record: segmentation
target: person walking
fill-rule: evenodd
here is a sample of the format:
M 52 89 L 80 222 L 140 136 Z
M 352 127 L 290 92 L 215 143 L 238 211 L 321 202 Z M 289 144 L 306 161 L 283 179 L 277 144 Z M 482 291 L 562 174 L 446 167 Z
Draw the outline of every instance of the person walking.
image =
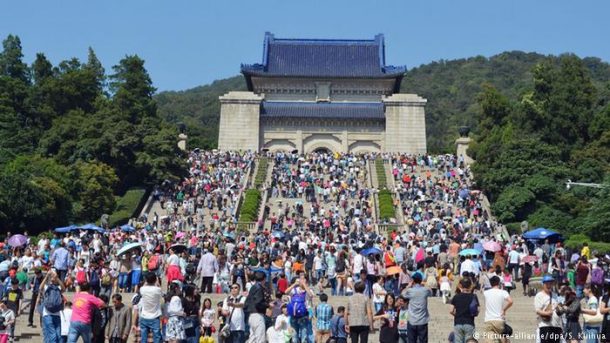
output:
M 32 278 L 31 285 L 32 292 L 29 311 L 28 316 L 28 327 L 35 327 L 33 322 L 34 318 L 34 313 L 36 310 L 36 303 L 37 305 L 41 285 L 44 277 L 40 268 L 35 268 L 34 273 L 34 277 Z
M 222 312 L 226 319 L 225 325 L 229 325 L 230 335 L 225 339 L 225 343 L 245 343 L 245 331 L 246 327 L 245 320 L 244 306 L 246 298 L 240 295 L 240 284 L 234 283 L 230 289 L 230 295 L 223 301 Z M 220 331 L 223 331 L 222 326 Z
M 363 294 L 366 288 L 365 281 L 364 280 L 356 283 L 354 287 L 355 293 L 348 303 L 346 314 L 346 328 L 349 328 L 349 332 L 352 343 L 367 343 L 369 331 L 374 330 L 373 321 L 373 316 L 371 304 L 368 298 Z
M 138 304 L 139 314 L 139 318 L 138 320 L 140 329 L 141 343 L 147 343 L 148 339 L 148 333 L 152 332 L 154 343 L 161 343 L 162 341 L 160 320 L 162 315 L 161 306 L 161 302 L 163 295 L 161 288 L 157 284 L 157 275 L 153 272 L 148 272 L 145 278 L 146 280 L 146 284 L 140 288 L 140 298 Z
M 212 287 L 214 275 L 218 272 L 218 263 L 216 257 L 205 247 L 204 253 L 199 262 L 197 269 L 197 274 L 202 276 L 201 287 L 202 293 L 206 293 L 210 294 L 213 293 L 213 287 Z
M 268 297 L 266 295 L 266 290 L 263 284 L 266 276 L 263 272 L 257 271 L 254 275 L 255 284 L 249 289 L 248 296 L 245 301 L 245 310 L 249 315 L 248 320 L 248 324 L 250 328 L 250 336 L 247 342 L 256 343 L 264 343 L 265 339 L 266 331 L 264 315 L 270 304 Z
M 600 314 L 599 300 L 592 285 L 587 283 L 584 288 L 585 304 L 581 311 L 584 318 L 583 333 L 586 343 L 597 343 L 601 329 L 603 320 L 601 320 L 602 316 L 598 316 L 599 312 Z
M 404 296 L 409 300 L 408 311 L 408 322 L 407 333 L 409 342 L 418 343 L 423 343 L 428 341 L 428 323 L 430 319 L 428 309 L 428 297 L 432 296 L 432 291 L 428 288 L 422 285 L 423 278 L 421 273 L 416 272 L 412 276 L 412 284 L 404 292 Z
M 561 319 L 557 313 L 556 310 L 559 303 L 556 295 L 553 291 L 555 280 L 551 275 L 545 275 L 542 280 L 543 285 L 542 290 L 537 293 L 534 300 L 535 311 L 538 317 L 538 332 L 540 343 L 558 343 L 561 341 L 562 327 Z
M 80 337 L 84 343 L 90 343 L 92 338 L 92 325 L 94 309 L 96 307 L 101 309 L 105 304 L 102 300 L 89 293 L 90 289 L 90 284 L 87 282 L 79 285 L 79 292 L 76 293 L 73 298 L 72 314 L 70 322 L 70 327 L 68 335 L 68 343 L 76 343 Z
M 51 255 L 50 259 L 51 263 L 55 269 L 59 279 L 64 282 L 68 272 L 69 266 L 69 257 L 70 253 L 68 251 L 65 247 L 65 243 L 62 241 L 60 241 L 59 246 L 55 249 Z
M 477 296 L 472 293 L 473 285 L 470 278 L 464 278 L 460 280 L 458 288 L 459 292 L 452 298 L 450 308 L 450 314 L 454 316 L 454 339 L 453 343 L 464 343 L 473 336 L 475 328 L 475 316 L 478 315 L 479 309 L 479 302 Z
M 331 336 L 335 341 L 337 343 L 347 343 L 347 337 L 345 317 L 345 306 L 339 306 L 336 313 L 331 320 Z
M 506 311 L 512 306 L 513 301 L 508 292 L 500 288 L 501 286 L 500 276 L 494 275 L 489 280 L 491 288 L 484 291 L 485 307 L 484 330 L 487 338 L 493 342 L 500 342 L 504 341 L 502 335 L 504 334 L 505 326 L 505 319 Z
M 315 341 L 317 342 L 326 343 L 330 337 L 331 321 L 333 314 L 333 310 L 332 306 L 327 303 L 328 299 L 327 294 L 322 293 L 319 297 L 320 301 L 315 310 L 316 326 Z
M 45 343 L 61 343 L 62 341 L 60 313 L 63 307 L 63 297 L 62 293 L 65 289 L 64 285 L 58 274 L 54 270 L 50 270 L 45 276 L 40 286 L 42 292 L 42 296 L 38 298 L 37 305 L 42 307 L 41 319 L 43 336 L 45 339 Z
M 123 304 L 121 294 L 114 294 L 112 297 L 113 306 L 109 310 L 109 317 L 105 332 L 105 338 L 110 343 L 126 343 L 131 327 L 131 312 L 129 308 Z

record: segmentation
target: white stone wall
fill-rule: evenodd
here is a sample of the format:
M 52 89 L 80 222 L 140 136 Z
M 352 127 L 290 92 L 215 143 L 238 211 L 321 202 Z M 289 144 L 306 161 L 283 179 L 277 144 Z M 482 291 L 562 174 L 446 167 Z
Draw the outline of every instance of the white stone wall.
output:
M 264 95 L 257 95 L 252 92 L 230 92 L 220 97 L 221 107 L 218 148 L 221 150 L 247 150 L 258 151 L 260 147 L 260 132 L 259 128 L 260 120 L 260 105 L 264 98 Z
M 384 151 L 389 152 L 397 152 L 417 154 L 424 154 L 427 152 L 426 139 L 425 114 L 424 108 L 427 100 L 414 94 L 393 94 L 392 96 L 386 97 L 382 100 L 385 104 L 385 115 L 386 119 L 385 126 L 385 146 Z

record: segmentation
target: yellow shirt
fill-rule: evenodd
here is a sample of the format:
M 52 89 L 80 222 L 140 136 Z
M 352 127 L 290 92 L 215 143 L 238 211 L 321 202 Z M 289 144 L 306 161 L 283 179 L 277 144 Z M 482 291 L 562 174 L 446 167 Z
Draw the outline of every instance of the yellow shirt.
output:
M 581 256 L 586 256 L 587 259 L 590 259 L 590 250 L 588 246 L 584 246 L 581 251 Z

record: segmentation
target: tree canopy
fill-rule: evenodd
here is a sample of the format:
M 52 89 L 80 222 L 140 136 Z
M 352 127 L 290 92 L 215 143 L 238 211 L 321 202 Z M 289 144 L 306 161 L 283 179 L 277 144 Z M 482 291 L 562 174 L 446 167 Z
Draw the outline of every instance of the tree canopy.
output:
M 184 169 L 181 153 L 177 146 L 178 128 L 158 115 L 152 81 L 144 66 L 144 60 L 136 56 L 127 56 L 114 66 L 112 75 L 107 75 L 93 49 L 89 48 L 87 61 L 84 63 L 75 58 L 52 64 L 43 53 L 38 53 L 31 67 L 24 63 L 20 39 L 10 34 L 4 41 L 0 61 L 0 227 L 11 230 L 26 229 L 36 231 L 70 223 L 98 220 L 102 213 L 111 213 L 115 207 L 115 196 L 122 194 L 129 188 L 147 186 L 179 177 Z

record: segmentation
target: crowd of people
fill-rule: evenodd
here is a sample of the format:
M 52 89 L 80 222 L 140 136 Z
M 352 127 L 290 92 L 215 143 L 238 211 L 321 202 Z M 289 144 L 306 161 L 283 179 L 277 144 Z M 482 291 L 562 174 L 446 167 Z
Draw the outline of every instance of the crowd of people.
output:
M 177 184 L 166 182 L 153 193 L 166 213 L 154 213 L 124 227 L 108 228 L 102 232 L 78 229 L 12 247 L 6 239 L 0 251 L 0 341 L 14 337 L 15 317 L 27 312 L 29 326 L 41 325 L 45 342 L 138 342 L 336 342 L 367 342 L 371 332 L 379 330 L 379 342 L 428 342 L 428 300 L 433 297 L 441 298 L 454 318 L 454 327 L 448 338 L 453 343 L 475 342 L 475 318 L 484 311 L 484 332 L 493 339 L 506 339 L 512 330 L 505 319 L 520 281 L 524 295 L 535 295 L 533 300 L 539 323 L 538 340 L 544 343 L 558 333 L 567 343 L 566 334 L 580 335 L 597 333 L 596 343 L 607 328 L 608 293 L 604 285 L 608 265 L 587 248 L 574 252 L 553 241 L 528 241 L 517 235 L 506 237 L 482 206 L 483 196 L 473 188 L 470 172 L 459 157 L 447 155 L 437 156 L 268 153 L 266 157 L 272 162 L 271 180 L 265 184 L 270 197 L 256 232 L 236 231 L 238 198 L 246 186 L 256 155 L 195 150 L 189 154 L 189 176 Z M 406 223 L 402 229 L 383 236 L 375 231 L 373 198 L 376 191 L 367 182 L 367 163 L 369 159 L 383 159 L 392 169 L 398 210 L 403 211 Z M 328 297 L 350 296 L 346 306 L 333 306 Z M 585 315 L 584 326 L 579 324 L 581 314 Z

